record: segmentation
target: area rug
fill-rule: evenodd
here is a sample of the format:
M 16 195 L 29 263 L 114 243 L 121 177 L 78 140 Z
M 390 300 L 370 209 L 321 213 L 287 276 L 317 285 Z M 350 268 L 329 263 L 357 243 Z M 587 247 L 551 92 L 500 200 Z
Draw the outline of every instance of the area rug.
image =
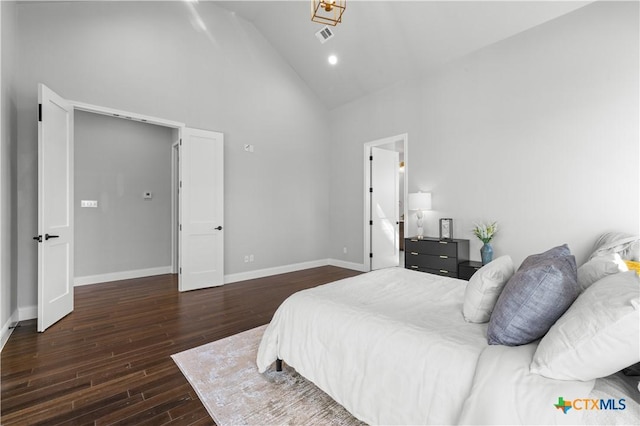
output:
M 255 360 L 260 341 L 266 325 L 189 350 L 171 356 L 192 386 L 213 419 L 219 426 L 238 425 L 363 425 L 330 397 L 287 365 L 283 365 L 283 372 L 276 372 L 274 366 L 262 375 L 258 372 Z

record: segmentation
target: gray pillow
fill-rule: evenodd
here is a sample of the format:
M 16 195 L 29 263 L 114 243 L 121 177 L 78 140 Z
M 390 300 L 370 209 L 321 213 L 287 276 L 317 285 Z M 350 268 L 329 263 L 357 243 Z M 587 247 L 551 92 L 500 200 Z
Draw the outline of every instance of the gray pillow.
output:
M 518 270 L 508 282 L 497 301 L 489 322 L 487 335 L 489 344 L 513 346 L 527 344 L 542 337 L 565 311 L 569 308 L 580 292 L 577 280 L 577 269 L 574 255 L 557 255 L 565 252 L 562 245 L 551 253 L 547 252 L 537 255 L 533 255 L 526 259 Z
M 552 248 L 542 253 L 530 255 L 523 261 L 519 268 L 520 269 L 525 269 L 530 267 L 539 262 L 554 258 L 567 256 L 571 255 L 569 248 L 567 244 L 563 244 L 563 245 Z

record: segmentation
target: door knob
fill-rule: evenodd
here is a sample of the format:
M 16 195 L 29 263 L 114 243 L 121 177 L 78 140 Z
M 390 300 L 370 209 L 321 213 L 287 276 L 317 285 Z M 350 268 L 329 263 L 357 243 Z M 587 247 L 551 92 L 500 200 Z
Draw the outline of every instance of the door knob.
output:
M 224 228 L 221 226 L 219 226 L 213 229 L 217 230 L 221 230 Z
M 59 235 L 55 235 L 45 234 L 45 241 L 49 239 L 58 238 L 59 238 Z

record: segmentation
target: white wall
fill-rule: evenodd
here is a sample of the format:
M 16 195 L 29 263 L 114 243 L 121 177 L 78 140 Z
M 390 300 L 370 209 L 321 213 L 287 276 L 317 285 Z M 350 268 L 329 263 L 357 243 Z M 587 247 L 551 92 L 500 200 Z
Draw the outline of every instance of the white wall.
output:
M 16 229 L 14 225 L 16 216 L 16 169 L 15 165 L 17 136 L 16 113 L 16 96 L 13 84 L 14 78 L 16 72 L 14 59 L 15 47 L 16 17 L 15 2 L 3 1 L 0 5 L 0 36 L 1 40 L 0 51 L 0 199 L 0 348 L 3 346 L 9 334 L 9 328 L 17 319 L 17 282 Z
M 471 239 L 471 257 L 479 261 L 480 242 L 470 233 L 475 221 L 497 220 L 502 228 L 494 241 L 495 255 L 510 254 L 517 265 L 528 255 L 567 242 L 580 263 L 585 260 L 597 236 L 608 229 L 639 233 L 639 45 L 638 2 L 598 2 L 460 59 L 418 81 L 410 81 L 356 101 L 330 112 L 334 132 L 331 171 L 331 237 L 330 257 L 355 262 L 362 262 L 362 143 L 404 132 L 409 134 L 408 167 L 408 192 L 432 191 L 434 210 L 427 214 L 426 235 L 438 236 L 438 217 L 454 217 L 454 237 Z M 415 233 L 415 217 L 411 214 L 408 234 Z M 349 255 L 342 254 L 341 247 L 349 246 Z
M 328 166 L 326 110 L 297 75 L 250 24 L 210 2 L 191 4 L 183 2 L 20 2 L 18 6 L 16 87 L 18 103 L 18 200 L 22 208 L 17 223 L 18 235 L 23 236 L 18 243 L 19 306 L 27 307 L 36 305 L 36 247 L 29 238 L 37 232 L 37 158 L 36 85 L 40 81 L 68 99 L 183 122 L 192 127 L 219 131 L 225 133 L 225 274 L 231 274 L 326 259 L 328 236 Z M 209 30 L 202 31 L 192 10 L 196 12 Z M 244 255 L 254 254 L 255 263 L 244 263 Z M 244 152 L 243 144 L 254 144 L 254 153 Z
M 75 248 L 74 264 L 76 281 L 83 277 L 127 272 L 142 271 L 142 277 L 148 269 L 171 269 L 171 190 L 172 166 L 171 162 L 173 129 L 165 127 L 80 111 L 76 111 L 74 119 L 75 165 Z M 81 200 L 98 200 L 98 208 L 84 208 L 80 206 Z M 144 192 L 152 192 L 152 199 L 143 199 Z M 104 278 L 97 277 L 97 282 L 104 282 Z
M 3 203 L 9 197 L 21 216 L 11 219 L 12 231 L 17 247 L 1 265 L 17 260 L 18 307 L 29 308 L 36 304 L 36 248 L 30 237 L 37 234 L 36 147 L 36 84 L 41 81 L 69 99 L 185 122 L 190 126 L 225 132 L 225 269 L 229 275 L 330 257 L 360 264 L 363 258 L 363 178 L 362 143 L 393 135 L 409 133 L 408 191 L 432 191 L 434 210 L 428 214 L 427 234 L 437 235 L 437 218 L 454 217 L 456 236 L 472 239 L 472 255 L 479 260 L 479 244 L 469 233 L 474 221 L 498 220 L 502 228 L 495 242 L 496 255 L 509 253 L 517 264 L 527 255 L 567 241 L 582 262 L 597 234 L 610 228 L 638 233 L 638 5 L 634 2 L 599 2 L 463 58 L 419 80 L 405 82 L 327 113 L 310 91 L 253 26 L 208 1 L 192 6 L 182 2 L 69 2 L 65 3 L 21 2 L 16 6 L 15 95 L 17 110 L 17 147 L 14 189 L 2 193 Z M 199 30 L 192 7 L 209 29 Z M 245 254 L 255 254 L 255 263 L 243 263 Z M 245 153 L 243 144 L 254 144 L 255 153 Z M 408 217 L 409 234 L 416 231 L 413 219 Z M 2 57 L 6 57 L 3 24 Z

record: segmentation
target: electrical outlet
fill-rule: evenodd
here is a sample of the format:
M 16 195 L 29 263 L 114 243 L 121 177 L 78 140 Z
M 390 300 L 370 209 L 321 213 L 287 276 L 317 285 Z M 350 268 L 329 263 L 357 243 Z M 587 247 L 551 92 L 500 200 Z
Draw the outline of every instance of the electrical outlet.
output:
M 84 208 L 97 208 L 98 206 L 98 201 L 96 200 L 81 200 L 81 207 Z
M 252 254 L 250 255 L 249 256 L 249 262 L 253 262 L 254 260 L 254 255 Z
M 249 257 L 250 256 L 246 255 L 244 257 L 244 262 L 247 263 L 249 262 Z

